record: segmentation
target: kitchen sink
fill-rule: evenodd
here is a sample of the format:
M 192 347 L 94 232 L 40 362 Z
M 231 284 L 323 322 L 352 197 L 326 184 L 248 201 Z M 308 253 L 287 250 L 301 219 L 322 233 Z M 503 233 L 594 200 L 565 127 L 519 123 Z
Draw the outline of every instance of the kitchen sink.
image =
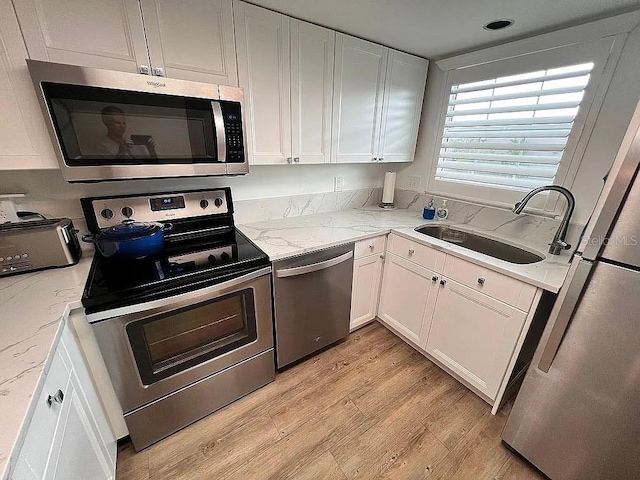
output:
M 419 233 L 443 240 L 449 243 L 456 244 L 474 251 L 515 264 L 529 264 L 538 262 L 544 259 L 545 257 L 529 251 L 492 239 L 476 234 L 441 225 L 426 225 L 414 229 Z

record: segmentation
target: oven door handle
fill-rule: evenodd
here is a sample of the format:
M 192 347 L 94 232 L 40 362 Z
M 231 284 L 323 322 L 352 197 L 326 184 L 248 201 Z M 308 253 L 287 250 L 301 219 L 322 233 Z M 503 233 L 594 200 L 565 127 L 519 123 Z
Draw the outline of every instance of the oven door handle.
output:
M 151 301 L 94 313 L 86 315 L 89 323 L 94 323 L 98 321 L 137 314 L 144 316 L 160 314 L 179 308 L 181 302 L 189 301 L 191 305 L 198 303 L 247 282 L 271 273 L 271 267 L 266 267 L 228 281 L 170 297 Z
M 349 252 L 325 261 L 303 266 L 285 269 L 276 270 L 276 276 L 279 278 L 301 275 L 310 273 L 335 266 L 348 260 L 353 257 L 353 252 L 349 250 Z

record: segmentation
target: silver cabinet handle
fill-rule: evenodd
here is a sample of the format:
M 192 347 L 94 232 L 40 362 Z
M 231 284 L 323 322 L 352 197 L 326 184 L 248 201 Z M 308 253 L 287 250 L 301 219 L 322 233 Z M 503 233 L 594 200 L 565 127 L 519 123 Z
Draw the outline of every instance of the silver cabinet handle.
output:
M 411 256 L 415 253 L 415 250 L 413 249 L 409 249 L 408 251 L 408 255 Z
M 276 270 L 276 276 L 279 278 L 301 275 L 324 269 L 337 265 L 346 261 L 353 257 L 353 252 L 351 251 L 328 260 L 308 265 L 307 265 L 285 269 Z
M 437 276 L 432 276 L 432 282 L 437 282 L 439 277 Z
M 299 157 L 294 157 L 293 159 L 294 163 L 299 163 L 300 159 Z
M 165 75 L 165 71 L 163 67 L 155 67 L 154 70 L 154 75 L 164 77 Z
M 477 279 L 477 283 L 481 286 L 485 284 L 486 279 L 484 277 L 480 277 Z
M 384 259 L 385 258 L 384 254 L 381 254 L 380 257 L 380 259 Z
M 46 402 L 49 407 L 51 407 L 53 403 L 61 404 L 63 402 L 64 398 L 64 393 L 59 389 L 53 396 L 51 395 L 48 396 Z
M 442 286 L 446 285 L 446 281 L 445 279 L 441 279 L 440 281 L 440 285 Z
M 374 162 L 378 161 L 377 160 L 376 156 L 375 158 L 374 156 L 371 161 Z
M 148 75 L 150 74 L 150 70 L 149 66 L 145 65 L 139 65 L 139 73 L 141 74 Z
M 292 157 L 287 157 L 286 160 L 288 164 L 291 164 L 292 162 Z
M 371 250 L 374 250 L 374 245 L 372 244 L 370 244 L 369 247 Z
M 379 157 L 378 160 L 379 162 L 383 162 L 384 161 L 384 157 Z

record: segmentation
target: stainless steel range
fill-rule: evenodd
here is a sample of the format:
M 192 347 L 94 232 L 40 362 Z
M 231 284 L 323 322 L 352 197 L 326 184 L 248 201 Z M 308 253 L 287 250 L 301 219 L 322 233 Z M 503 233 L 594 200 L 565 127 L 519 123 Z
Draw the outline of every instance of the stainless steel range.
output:
M 234 227 L 231 193 L 229 188 L 175 193 L 81 199 L 89 228 L 93 233 L 131 217 L 140 220 L 166 222 L 171 221 L 173 228 L 167 236 L 164 250 L 160 255 L 140 260 L 117 261 L 95 255 L 82 300 L 122 408 L 134 447 L 140 450 L 275 379 L 271 287 L 271 269 L 268 257 Z

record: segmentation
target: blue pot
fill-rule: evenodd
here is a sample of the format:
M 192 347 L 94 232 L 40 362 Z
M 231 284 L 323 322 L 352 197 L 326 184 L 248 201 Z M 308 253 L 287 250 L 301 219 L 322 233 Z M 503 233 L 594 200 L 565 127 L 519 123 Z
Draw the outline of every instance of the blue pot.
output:
M 122 224 L 102 229 L 94 235 L 89 234 L 82 237 L 83 241 L 94 244 L 98 252 L 103 256 L 108 258 L 129 259 L 140 259 L 160 253 L 164 247 L 164 235 L 174 227 L 171 223 L 164 224 L 151 222 L 147 223 L 125 220 Z

